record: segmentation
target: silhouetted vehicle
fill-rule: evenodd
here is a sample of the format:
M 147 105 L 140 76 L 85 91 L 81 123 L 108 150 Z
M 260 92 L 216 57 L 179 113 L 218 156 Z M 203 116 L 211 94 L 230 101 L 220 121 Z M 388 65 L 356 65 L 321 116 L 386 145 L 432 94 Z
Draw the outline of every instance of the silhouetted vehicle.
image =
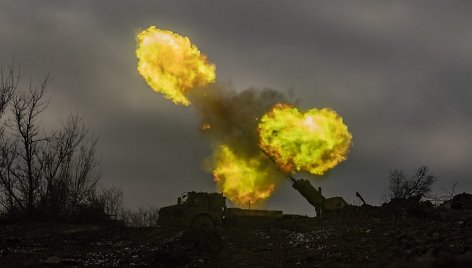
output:
M 321 188 L 315 189 L 309 181 L 305 179 L 296 179 L 289 175 L 287 176 L 292 183 L 292 187 L 296 189 L 311 205 L 315 207 L 316 212 L 317 216 L 344 208 L 348 203 L 341 197 L 336 197 L 326 198 L 321 194 Z
M 257 225 L 271 222 L 283 216 L 282 211 L 266 210 L 260 210 L 233 208 L 226 207 L 226 199 L 223 194 L 219 193 L 193 192 L 187 192 L 177 199 L 177 204 L 161 208 L 159 211 L 159 225 L 164 226 L 169 226 L 190 227 L 194 229 L 213 229 L 217 225 L 223 224 L 234 225 Z
M 321 193 L 321 188 L 315 189 L 308 180 L 302 179 L 296 179 L 292 176 L 279 168 L 274 158 L 260 147 L 259 148 L 263 154 L 264 153 L 268 159 L 272 161 L 278 169 L 280 173 L 287 177 L 292 183 L 292 187 L 296 189 L 311 205 L 315 207 L 316 215 L 320 216 L 323 214 L 338 210 L 343 208 L 348 205 L 342 197 L 337 197 L 325 198 Z
M 226 197 L 221 193 L 191 192 L 187 192 L 177 199 L 177 204 L 161 208 L 159 211 L 159 225 L 164 226 L 173 226 L 211 229 L 223 223 L 230 225 L 256 225 L 269 223 L 283 216 L 282 211 L 270 210 L 261 210 L 234 208 L 228 208 L 226 205 Z M 321 193 L 321 189 L 315 189 L 308 180 L 302 179 L 296 179 L 291 176 L 287 176 L 292 181 L 292 185 L 309 203 L 315 207 L 318 216 L 345 207 L 347 204 L 342 197 L 325 198 Z

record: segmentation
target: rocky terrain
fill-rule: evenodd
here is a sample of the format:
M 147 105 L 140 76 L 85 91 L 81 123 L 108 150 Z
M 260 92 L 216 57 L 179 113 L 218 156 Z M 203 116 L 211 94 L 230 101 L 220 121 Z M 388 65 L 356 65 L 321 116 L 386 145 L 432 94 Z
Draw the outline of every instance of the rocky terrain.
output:
M 127 267 L 177 267 L 223 266 L 228 267 L 324 267 L 352 265 L 356 267 L 472 267 L 472 210 L 467 208 L 455 209 L 403 204 L 389 204 L 382 207 L 349 207 L 338 213 L 316 218 L 288 215 L 282 219 L 269 225 L 255 227 L 245 226 L 222 226 L 214 233 L 193 232 L 179 229 L 151 228 L 129 228 L 115 224 L 99 225 L 30 224 L 0 225 L 0 267 L 80 267 L 84 266 Z

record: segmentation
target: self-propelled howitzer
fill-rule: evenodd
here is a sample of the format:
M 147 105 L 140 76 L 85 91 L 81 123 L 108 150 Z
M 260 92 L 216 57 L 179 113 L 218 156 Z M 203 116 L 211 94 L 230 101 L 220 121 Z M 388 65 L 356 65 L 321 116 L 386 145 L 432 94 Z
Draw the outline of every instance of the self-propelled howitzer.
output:
M 296 179 L 292 176 L 281 170 L 278 166 L 274 159 L 261 148 L 259 148 L 278 168 L 279 172 L 286 176 L 292 183 L 292 187 L 298 191 L 314 208 L 315 206 L 316 214 L 319 216 L 327 212 L 334 211 L 342 208 L 348 205 L 342 197 L 337 197 L 325 198 L 321 192 L 321 188 L 316 189 L 308 180 L 304 179 Z

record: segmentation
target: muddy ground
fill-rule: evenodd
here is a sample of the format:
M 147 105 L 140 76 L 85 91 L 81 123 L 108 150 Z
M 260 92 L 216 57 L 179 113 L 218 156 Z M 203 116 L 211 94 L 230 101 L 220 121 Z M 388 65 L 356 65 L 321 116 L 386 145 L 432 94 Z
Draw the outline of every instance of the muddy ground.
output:
M 435 209 L 412 211 L 399 211 L 391 208 L 371 207 L 350 207 L 337 214 L 328 215 L 321 218 L 313 218 L 298 216 L 288 216 L 272 224 L 258 227 L 246 227 L 236 226 L 219 228 L 216 234 L 208 235 L 178 229 L 158 228 L 129 228 L 112 224 L 100 225 L 32 224 L 0 225 L 0 267 L 76 267 L 89 266 L 126 267 L 197 267 L 201 266 L 248 267 L 305 267 L 353 265 L 357 267 L 369 266 L 374 267 L 472 267 L 472 211 L 468 210 Z

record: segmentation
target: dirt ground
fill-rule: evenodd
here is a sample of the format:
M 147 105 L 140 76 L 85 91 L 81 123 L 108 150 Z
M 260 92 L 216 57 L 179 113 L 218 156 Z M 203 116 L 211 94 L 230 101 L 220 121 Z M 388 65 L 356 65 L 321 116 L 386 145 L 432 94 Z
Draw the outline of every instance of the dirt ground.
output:
M 248 227 L 236 226 L 219 228 L 215 234 L 194 233 L 179 229 L 158 228 L 130 228 L 114 225 L 21 224 L 0 226 L 0 267 L 81 267 L 85 266 L 128 267 L 199 267 L 203 266 L 218 267 L 326 267 L 352 265 L 356 267 L 472 267 L 472 210 L 450 210 L 435 209 L 409 212 L 392 210 L 391 208 L 371 207 L 350 207 L 339 213 L 319 218 L 313 218 L 298 216 L 288 216 L 272 224 L 256 227 Z

